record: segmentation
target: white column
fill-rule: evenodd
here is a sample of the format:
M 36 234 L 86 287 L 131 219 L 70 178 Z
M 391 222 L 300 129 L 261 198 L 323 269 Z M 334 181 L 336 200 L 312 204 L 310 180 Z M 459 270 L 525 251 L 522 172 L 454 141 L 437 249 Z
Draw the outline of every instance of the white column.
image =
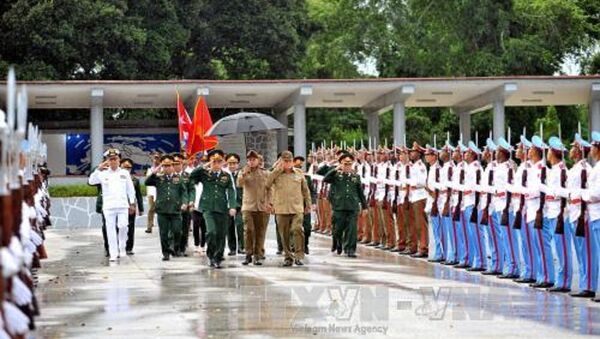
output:
M 459 115 L 459 127 L 463 140 L 463 144 L 467 144 L 471 139 L 471 116 L 470 112 L 461 112 L 457 115 Z
M 493 137 L 496 142 L 501 137 L 505 138 L 505 110 L 504 99 L 496 99 L 493 103 Z
M 379 145 L 379 116 L 377 112 L 367 114 L 367 120 L 368 136 L 370 140 L 375 140 L 375 144 L 373 146 L 374 148 Z
M 393 105 L 393 134 L 394 140 L 393 142 L 395 146 L 399 146 L 404 144 L 405 137 L 406 131 L 406 119 L 405 106 L 404 102 L 395 102 Z
M 276 117 L 279 122 L 283 124 L 286 128 L 282 130 L 277 131 L 277 152 L 279 153 L 288 150 L 288 116 L 286 111 L 276 113 Z
M 103 114 L 103 96 L 104 94 L 103 89 L 97 88 L 91 91 L 90 127 L 91 155 L 91 164 L 92 168 L 96 166 L 102 162 L 103 156 L 104 127 Z
M 294 155 L 299 156 L 306 157 L 306 109 L 304 103 L 295 103 L 294 106 Z

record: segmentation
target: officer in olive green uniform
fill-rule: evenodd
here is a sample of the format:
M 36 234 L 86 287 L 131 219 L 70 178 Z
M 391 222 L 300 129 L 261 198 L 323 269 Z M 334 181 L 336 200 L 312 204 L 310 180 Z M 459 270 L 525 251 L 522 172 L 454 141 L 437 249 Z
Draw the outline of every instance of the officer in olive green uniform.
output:
M 184 166 L 184 158 L 182 154 L 178 153 L 173 154 L 173 166 L 175 173 L 180 176 L 185 186 L 188 193 L 188 208 L 184 211 L 181 212 L 182 216 L 182 227 L 179 234 L 181 234 L 179 243 L 175 243 L 175 252 L 174 256 L 178 257 L 181 256 L 188 256 L 186 252 L 188 243 L 191 220 L 191 210 L 189 206 L 193 205 L 195 194 L 195 188 L 189 179 L 189 173 L 183 170 Z
M 170 259 L 170 254 L 175 254 L 175 245 L 181 243 L 182 216 L 181 211 L 187 210 L 189 202 L 186 184 L 179 175 L 174 173 L 173 164 L 173 156 L 166 155 L 161 158 L 161 168 L 162 172 L 158 174 L 158 169 L 146 179 L 146 186 L 155 186 L 157 191 L 156 202 L 156 210 L 160 232 L 161 247 L 163 255 L 163 260 L 166 261 Z
M 339 160 L 340 164 L 337 168 L 332 169 L 324 176 L 323 181 L 331 185 L 331 192 L 330 199 L 332 204 L 334 225 L 335 238 L 343 242 L 343 248 L 348 257 L 356 258 L 357 226 L 358 211 L 361 207 L 364 214 L 367 210 L 367 204 L 362 187 L 360 176 L 353 171 L 354 156 L 348 153 L 341 155 Z
M 304 250 L 305 254 L 309 254 L 309 250 L 308 246 L 312 228 L 311 213 L 304 213 L 303 225 L 304 233 Z M 305 177 L 310 193 L 311 200 L 313 207 L 316 204 L 317 198 L 316 190 L 312 182 L 312 178 L 305 172 Z M 294 159 L 294 167 L 301 170 L 303 169 L 305 158 L 301 156 L 296 156 Z
M 235 197 L 236 197 L 231 176 L 222 169 L 224 154 L 221 150 L 214 150 L 209 153 L 208 170 L 203 167 L 196 168 L 190 175 L 190 179 L 194 185 L 200 182 L 203 184 L 203 190 L 200 199 L 200 208 L 202 209 L 207 229 L 207 255 L 211 267 L 220 268 L 223 257 L 225 242 L 225 235 L 230 216 L 235 217 L 237 205 Z

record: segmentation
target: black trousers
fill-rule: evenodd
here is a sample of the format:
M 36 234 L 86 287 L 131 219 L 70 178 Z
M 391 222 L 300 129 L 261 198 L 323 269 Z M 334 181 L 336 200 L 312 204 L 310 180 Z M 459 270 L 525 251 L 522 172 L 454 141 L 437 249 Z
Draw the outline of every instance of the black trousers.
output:
M 206 243 L 206 225 L 202 213 L 196 210 L 195 209 L 192 213 L 193 230 L 194 244 L 196 246 L 204 247 Z
M 135 227 L 136 214 L 129 214 L 128 224 L 128 228 L 127 233 L 128 231 L 128 237 L 126 243 L 126 251 L 129 251 L 128 252 L 133 250 L 134 243 Z

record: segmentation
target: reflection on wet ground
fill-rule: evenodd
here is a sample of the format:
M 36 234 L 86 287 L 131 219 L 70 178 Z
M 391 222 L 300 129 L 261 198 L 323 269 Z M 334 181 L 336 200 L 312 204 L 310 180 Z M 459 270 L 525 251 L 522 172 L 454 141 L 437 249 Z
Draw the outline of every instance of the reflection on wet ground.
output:
M 110 264 L 103 258 L 100 230 L 49 230 L 47 244 L 51 258 L 43 263 L 38 292 L 42 310 L 38 323 L 37 336 L 45 338 L 79 337 L 92 338 L 117 337 L 121 338 L 176 337 L 242 337 L 259 335 L 269 337 L 344 337 L 355 336 L 398 337 L 437 337 L 532 336 L 559 337 L 593 334 L 600 335 L 600 304 L 536 290 L 515 283 L 400 256 L 396 254 L 363 247 L 359 248 L 357 260 L 330 254 L 330 239 L 319 235 L 311 237 L 311 252 L 304 267 L 280 268 L 281 258 L 275 255 L 274 225 L 270 225 L 267 247 L 267 259 L 264 267 L 242 266 L 243 256 L 227 257 L 225 270 L 214 270 L 207 267 L 205 257 L 199 254 L 166 262 L 160 260 L 158 235 L 137 230 L 135 255 Z

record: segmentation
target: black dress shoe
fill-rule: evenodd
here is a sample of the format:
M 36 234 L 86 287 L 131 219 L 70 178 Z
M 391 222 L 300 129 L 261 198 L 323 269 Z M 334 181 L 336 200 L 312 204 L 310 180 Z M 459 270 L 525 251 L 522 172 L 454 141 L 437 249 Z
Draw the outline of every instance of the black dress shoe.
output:
M 256 266 L 258 266 L 262 265 L 262 262 L 259 260 L 255 260 L 253 264 Z
M 485 275 L 495 275 L 497 276 L 502 274 L 501 272 L 489 271 L 485 271 L 480 274 Z
M 391 252 L 395 252 L 393 253 L 400 252 L 402 251 L 398 248 L 394 248 L 389 251 Z
M 171 258 L 167 255 L 168 256 L 163 256 L 162 261 L 169 261 L 170 259 Z
M 252 257 L 250 256 L 246 256 L 245 260 L 242 263 L 242 265 L 246 265 L 245 266 L 251 263 L 252 261 Z
M 420 252 L 417 252 L 417 253 L 410 255 L 412 258 L 427 258 L 428 256 L 428 254 Z
M 391 250 L 392 249 L 394 248 L 387 246 L 384 247 L 383 247 L 380 249 L 387 251 Z
M 348 252 L 347 257 L 352 258 L 357 258 L 357 255 L 353 253 L 349 253 Z
M 236 251 L 230 251 L 228 254 L 228 256 L 235 256 L 236 255 Z
M 290 259 L 286 259 L 283 263 L 284 264 L 281 266 L 286 267 L 292 266 L 292 260 Z
M 567 288 L 553 287 L 552 288 L 548 288 L 547 291 L 553 293 L 566 293 L 571 292 L 571 289 Z
M 455 266 L 454 267 L 458 269 L 463 269 L 470 268 L 470 266 L 466 264 L 459 264 Z
M 469 267 L 471 268 L 467 268 L 466 271 L 473 272 L 484 272 L 485 270 L 484 268 L 478 267 L 480 268 L 476 267 Z
M 443 261 L 442 259 L 429 259 L 426 261 L 433 263 L 439 263 Z
M 209 266 L 211 267 L 215 267 L 215 261 L 211 259 L 209 262 Z
M 340 255 L 341 255 L 341 254 L 343 250 L 342 251 L 342 246 L 340 245 L 338 245 L 337 250 L 337 254 Z
M 281 255 L 282 253 L 281 249 L 280 251 L 279 249 L 276 253 L 276 255 Z
M 548 288 L 554 286 L 554 284 L 552 283 L 533 283 L 535 284 L 530 284 L 531 287 L 536 288 Z
M 134 255 L 134 252 L 132 251 L 126 251 L 126 254 L 129 255 Z
M 458 262 L 454 261 L 446 261 L 441 263 L 444 265 L 453 266 L 459 265 L 458 264 Z
M 295 259 L 294 262 L 295 265 L 299 266 L 303 266 L 305 264 L 301 261 L 303 260 L 297 259 Z
M 582 290 L 584 291 L 575 292 L 568 294 L 572 297 L 579 298 L 594 298 L 595 296 L 595 292 L 587 290 Z
M 418 252 L 414 251 L 413 251 L 409 249 L 406 249 L 398 254 L 403 255 L 412 255 Z
M 152 230 L 151 229 L 147 229 L 146 228 L 145 233 L 152 233 Z
M 512 274 L 504 274 L 500 275 L 496 278 L 503 279 L 515 279 L 519 277 L 518 275 Z
M 370 242 L 372 243 L 368 243 L 367 246 L 371 247 L 375 247 L 380 245 L 379 243 L 375 242 Z
M 527 284 L 535 283 L 536 280 L 532 278 L 518 278 L 513 280 L 517 283 L 529 283 Z
M 222 268 L 221 263 L 220 261 L 216 261 L 214 266 L 215 268 L 220 269 Z
M 600 297 L 595 297 L 597 298 L 591 298 L 592 301 L 596 302 L 600 302 Z

